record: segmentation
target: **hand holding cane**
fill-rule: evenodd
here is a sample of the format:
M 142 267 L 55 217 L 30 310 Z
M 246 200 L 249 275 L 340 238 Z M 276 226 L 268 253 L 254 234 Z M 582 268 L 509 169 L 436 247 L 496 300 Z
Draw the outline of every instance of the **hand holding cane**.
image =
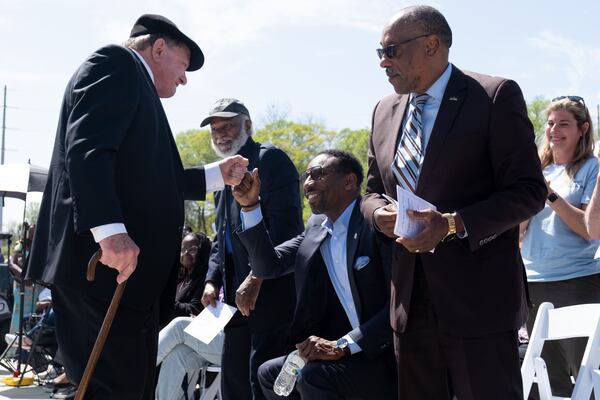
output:
M 84 373 L 77 390 L 75 400 L 83 400 L 90 380 L 95 367 L 105 343 L 109 331 L 113 321 L 126 285 L 126 281 L 121 282 L 123 283 L 118 284 L 104 319 L 100 330 L 93 347 L 92 351 L 85 368 Z M 90 260 L 87 267 L 87 281 L 94 281 L 95 275 L 96 265 L 102 255 L 102 251 L 99 249 L 94 254 Z

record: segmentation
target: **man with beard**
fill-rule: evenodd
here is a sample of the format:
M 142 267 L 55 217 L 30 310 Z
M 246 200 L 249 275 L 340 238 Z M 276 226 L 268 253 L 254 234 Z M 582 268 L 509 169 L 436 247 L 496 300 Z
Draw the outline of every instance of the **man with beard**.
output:
M 202 302 L 205 306 L 218 298 L 219 290 L 223 287 L 225 303 L 237 306 L 239 310 L 224 329 L 225 335 L 222 359 L 222 395 L 225 400 L 264 399 L 257 378 L 257 369 L 264 361 L 284 354 L 289 334 L 289 326 L 294 310 L 295 298 L 293 274 L 274 280 L 264 281 L 252 275 L 247 253 L 237 237 L 231 233 L 240 228 L 240 206 L 232 196 L 231 189 L 227 188 L 215 194 L 217 237 L 213 244 Z M 224 98 L 214 104 L 207 118 L 202 121 L 201 127 L 210 123 L 213 149 L 221 158 L 238 154 L 248 159 L 250 169 L 259 168 L 263 173 L 263 184 L 260 192 L 262 212 L 273 242 L 279 244 L 299 234 L 303 230 L 297 171 L 288 156 L 281 150 L 271 145 L 260 144 L 252 139 L 252 123 L 249 112 L 243 103 L 236 99 Z
M 384 69 L 396 93 L 381 100 L 374 111 L 372 133 L 370 138 L 368 179 L 363 210 L 392 248 L 391 318 L 399 379 L 399 399 L 450 399 L 453 395 L 460 400 L 489 399 L 523 399 L 518 353 L 517 330 L 526 319 L 525 282 L 519 248 L 519 223 L 536 214 L 544 205 L 547 193 L 534 140 L 534 134 L 521 90 L 514 81 L 463 71 L 448 62 L 452 33 L 444 16 L 432 6 L 413 6 L 402 9 L 384 28 L 379 49 L 380 67 Z M 398 237 L 393 233 L 397 209 L 380 194 L 396 197 L 397 185 L 435 205 L 437 210 L 409 210 L 408 217 L 422 222 L 424 229 L 414 237 Z

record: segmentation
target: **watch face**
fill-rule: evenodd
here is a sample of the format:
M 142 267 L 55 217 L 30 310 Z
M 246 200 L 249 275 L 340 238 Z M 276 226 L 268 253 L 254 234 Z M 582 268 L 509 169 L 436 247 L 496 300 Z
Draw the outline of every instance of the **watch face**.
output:
M 340 349 L 345 349 L 348 345 L 348 341 L 346 339 L 342 338 L 336 342 L 336 347 Z

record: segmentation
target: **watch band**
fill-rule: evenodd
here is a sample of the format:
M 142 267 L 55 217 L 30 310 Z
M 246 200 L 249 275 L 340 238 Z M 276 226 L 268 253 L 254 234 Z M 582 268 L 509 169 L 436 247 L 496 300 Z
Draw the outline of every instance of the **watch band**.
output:
M 551 203 L 555 202 L 558 198 L 558 195 L 554 192 L 553 192 L 549 194 L 548 193 L 547 200 Z
M 447 220 L 448 224 L 448 230 L 444 238 L 444 239 L 448 237 L 456 234 L 456 230 L 455 213 L 445 213 L 441 215 Z

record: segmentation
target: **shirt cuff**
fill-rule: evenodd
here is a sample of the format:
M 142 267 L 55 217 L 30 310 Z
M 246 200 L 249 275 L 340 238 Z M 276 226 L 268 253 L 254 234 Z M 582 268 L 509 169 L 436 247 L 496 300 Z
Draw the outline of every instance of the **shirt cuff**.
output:
M 204 168 L 205 173 L 206 185 L 206 193 L 213 192 L 223 190 L 225 186 L 224 182 L 219 165 L 221 161 L 217 161 L 212 163 L 206 164 Z
M 251 228 L 257 225 L 261 222 L 263 218 L 260 206 L 253 210 L 246 212 L 242 210 L 240 214 L 242 222 L 242 230 L 246 230 Z
M 342 338 L 345 339 L 348 343 L 348 347 L 350 350 L 351 354 L 355 354 L 361 352 L 362 350 L 359 345 L 355 342 L 349 334 L 347 334 Z
M 123 223 L 110 223 L 112 224 L 107 224 L 96 227 L 90 229 L 94 238 L 95 242 L 98 243 L 105 238 L 114 235 L 124 233 L 128 233 Z

